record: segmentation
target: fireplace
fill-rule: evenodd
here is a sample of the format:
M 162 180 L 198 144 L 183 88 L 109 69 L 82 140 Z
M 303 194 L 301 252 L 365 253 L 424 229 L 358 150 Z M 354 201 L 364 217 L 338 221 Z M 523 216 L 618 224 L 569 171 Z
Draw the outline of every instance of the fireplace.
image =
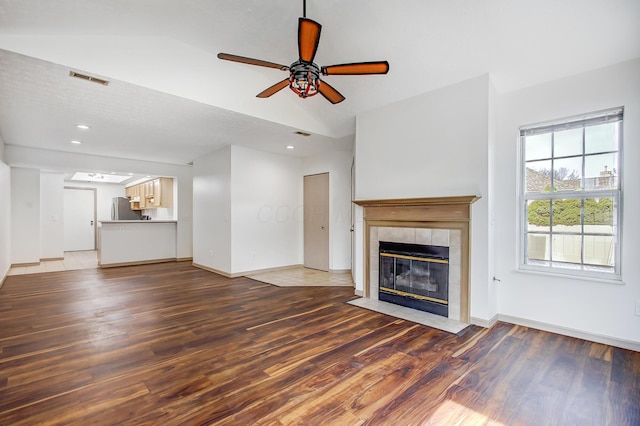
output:
M 380 299 L 380 263 L 379 242 L 428 245 L 446 247 L 448 251 L 447 303 L 435 302 L 446 306 L 448 319 L 470 324 L 470 282 L 469 277 L 471 204 L 478 200 L 479 196 L 455 196 L 449 197 L 372 200 L 358 200 L 353 202 L 363 208 L 363 219 L 364 223 L 363 234 L 363 289 L 360 295 L 367 299 L 376 300 Z M 433 297 L 434 299 L 445 300 L 445 297 Z M 434 286 L 424 285 L 432 290 Z M 433 273 L 430 268 L 429 274 Z
M 431 245 L 413 244 L 379 241 L 379 279 L 378 296 L 380 300 L 448 317 L 449 313 L 448 305 L 449 301 L 449 247 Z

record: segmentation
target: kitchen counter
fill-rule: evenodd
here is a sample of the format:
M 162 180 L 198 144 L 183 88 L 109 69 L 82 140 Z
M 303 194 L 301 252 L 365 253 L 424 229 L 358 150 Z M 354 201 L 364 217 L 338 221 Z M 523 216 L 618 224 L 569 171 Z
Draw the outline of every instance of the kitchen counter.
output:
M 98 222 L 100 223 L 110 224 L 115 223 L 177 223 L 177 221 L 175 220 L 103 220 Z
M 100 267 L 110 267 L 171 261 L 176 260 L 176 248 L 177 220 L 106 220 L 98 222 L 98 262 Z

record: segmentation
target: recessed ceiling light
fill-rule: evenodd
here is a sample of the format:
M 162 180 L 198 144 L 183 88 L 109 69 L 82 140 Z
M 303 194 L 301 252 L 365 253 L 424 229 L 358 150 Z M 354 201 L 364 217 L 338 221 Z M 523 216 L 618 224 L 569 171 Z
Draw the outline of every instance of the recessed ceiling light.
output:
M 295 148 L 294 147 L 293 145 L 290 145 L 286 146 L 286 150 L 287 149 L 291 150 Z
M 115 172 L 110 172 L 111 175 L 115 175 L 117 173 Z
M 77 140 L 71 140 L 72 145 L 73 144 L 77 144 L 78 145 L 82 143 L 81 141 Z
M 91 127 L 85 124 L 78 124 L 75 126 L 79 129 L 84 130 L 89 130 L 90 128 Z
M 133 176 L 133 173 L 128 173 L 128 176 Z

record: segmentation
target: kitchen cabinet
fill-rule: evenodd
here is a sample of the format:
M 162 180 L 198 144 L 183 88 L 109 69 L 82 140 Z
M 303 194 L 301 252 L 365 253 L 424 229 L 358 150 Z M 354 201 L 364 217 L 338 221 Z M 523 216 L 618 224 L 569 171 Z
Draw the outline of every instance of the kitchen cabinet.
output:
M 125 188 L 125 193 L 126 197 L 130 200 L 132 210 L 142 210 L 141 204 L 140 189 L 139 185 L 135 185 Z
M 132 210 L 140 210 L 154 208 L 169 208 L 173 207 L 173 178 L 160 177 L 125 188 L 125 194 L 130 198 Z

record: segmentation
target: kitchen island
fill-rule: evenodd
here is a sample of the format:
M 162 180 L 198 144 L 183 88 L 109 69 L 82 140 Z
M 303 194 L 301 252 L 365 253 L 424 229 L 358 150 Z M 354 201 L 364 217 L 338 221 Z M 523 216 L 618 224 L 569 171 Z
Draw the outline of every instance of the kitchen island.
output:
M 163 262 L 176 260 L 176 236 L 177 220 L 112 220 L 112 221 L 98 221 L 98 237 L 97 241 L 98 263 L 101 268 Z

